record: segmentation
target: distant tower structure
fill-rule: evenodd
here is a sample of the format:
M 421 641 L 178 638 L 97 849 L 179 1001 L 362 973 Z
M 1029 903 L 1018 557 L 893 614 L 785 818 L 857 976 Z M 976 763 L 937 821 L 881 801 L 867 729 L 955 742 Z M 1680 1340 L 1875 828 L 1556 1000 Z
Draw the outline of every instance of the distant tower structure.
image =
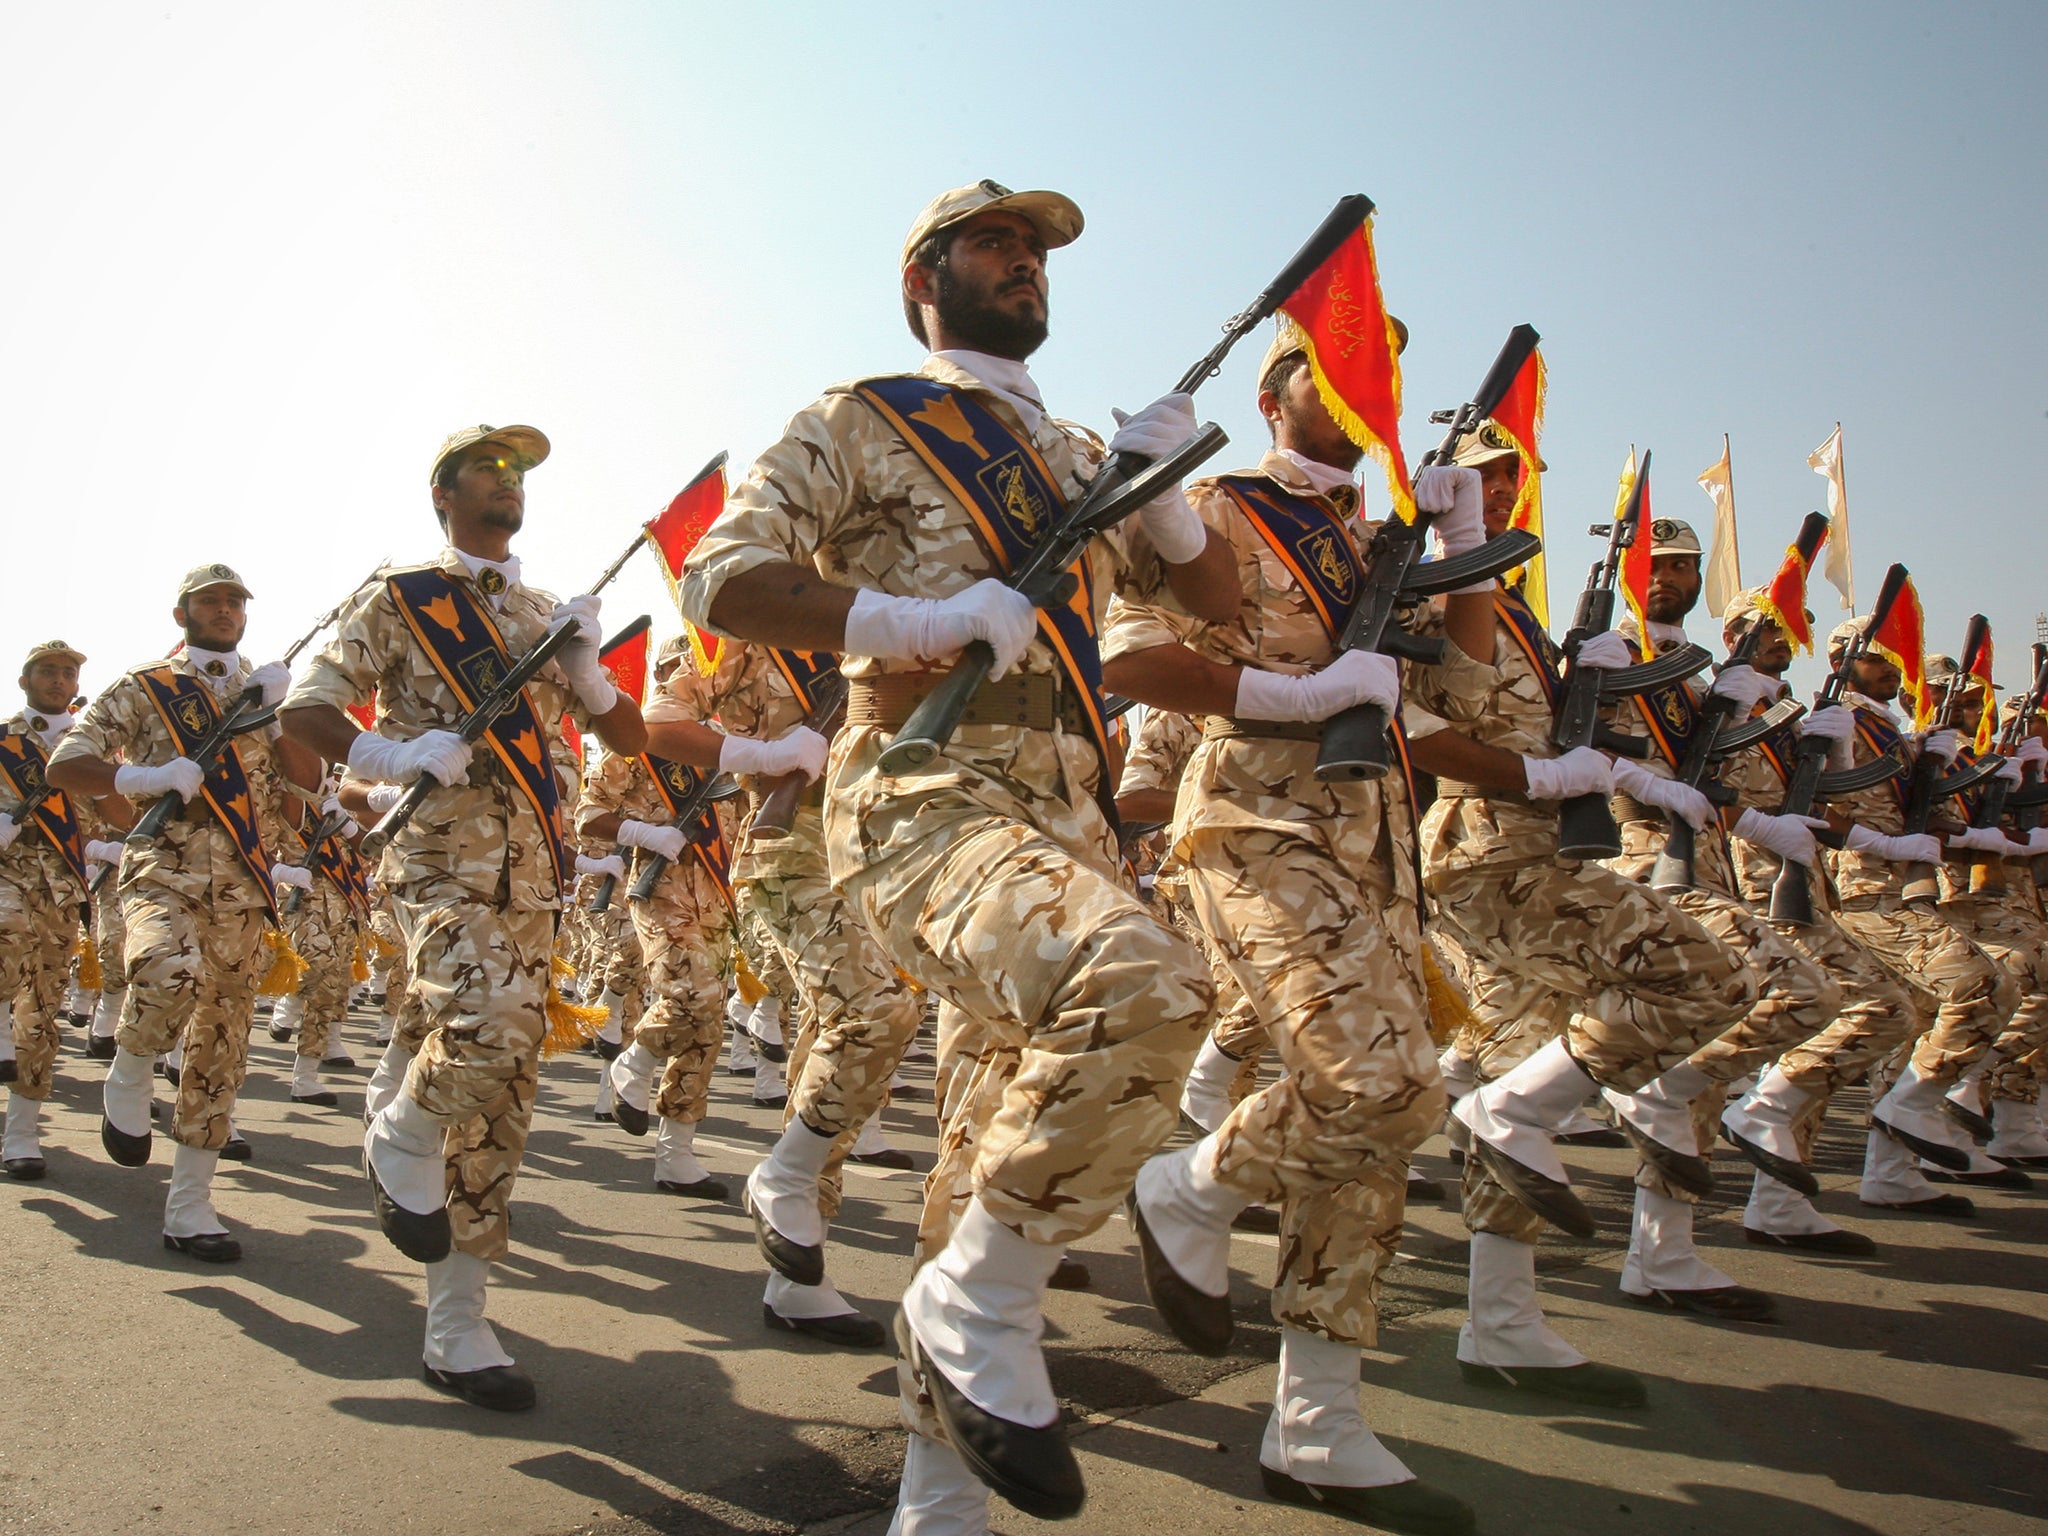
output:
M 2034 623 L 2036 643 L 2048 643 L 2048 613 L 2037 612 Z

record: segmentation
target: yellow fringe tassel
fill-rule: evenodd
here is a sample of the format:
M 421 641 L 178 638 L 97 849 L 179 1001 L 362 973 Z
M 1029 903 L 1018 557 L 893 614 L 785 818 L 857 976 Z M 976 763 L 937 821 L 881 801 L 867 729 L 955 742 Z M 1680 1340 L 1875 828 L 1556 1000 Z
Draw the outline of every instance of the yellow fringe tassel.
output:
M 82 991 L 96 991 L 103 987 L 103 974 L 94 940 L 89 936 L 84 936 L 80 942 L 78 958 L 77 984 Z
M 569 961 L 559 954 L 551 954 L 551 973 L 554 978 L 565 981 L 575 979 L 577 973 Z
M 360 983 L 370 979 L 372 971 L 367 954 L 367 945 L 359 940 L 354 953 L 351 970 L 352 982 Z
M 549 1028 L 541 1044 L 541 1057 L 548 1058 L 577 1049 L 596 1036 L 610 1016 L 610 1009 L 602 1004 L 578 1004 L 570 1002 L 551 985 L 546 1004 L 546 1012 Z
M 388 961 L 400 952 L 400 946 L 387 939 L 373 929 L 368 932 L 368 939 L 378 960 Z
M 257 990 L 259 996 L 280 997 L 296 992 L 309 967 L 306 961 L 292 948 L 288 938 L 282 931 L 271 929 L 264 933 L 263 942 L 271 952 L 270 964 Z
M 768 995 L 768 989 L 752 971 L 742 950 L 734 948 L 735 984 L 743 1003 L 750 1007 L 758 1003 Z
M 1430 1016 L 1430 1032 L 1433 1042 L 1440 1046 L 1448 1044 L 1465 1026 L 1474 1022 L 1474 1015 L 1461 986 L 1440 960 L 1434 946 L 1425 941 L 1423 953 L 1423 966 Z

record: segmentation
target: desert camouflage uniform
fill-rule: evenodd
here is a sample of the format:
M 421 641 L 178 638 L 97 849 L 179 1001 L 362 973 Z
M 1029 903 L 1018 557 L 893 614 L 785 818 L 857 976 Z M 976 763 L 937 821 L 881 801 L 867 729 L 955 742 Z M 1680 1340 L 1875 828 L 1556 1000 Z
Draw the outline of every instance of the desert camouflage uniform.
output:
M 12 846 L 0 850 L 0 1002 L 13 1004 L 12 1034 L 18 1074 L 10 1090 L 29 1100 L 46 1101 L 50 1096 L 61 1038 L 58 1016 L 63 1004 L 69 954 L 79 925 L 78 911 L 86 893 L 77 875 L 33 819 L 22 825 Z M 0 728 L 8 736 L 30 736 L 46 754 L 50 749 L 37 727 L 43 716 L 24 709 Z M 64 796 L 79 820 L 82 846 L 91 825 L 76 797 Z M 2 792 L 7 805 L 16 804 L 15 786 Z
M 405 941 L 410 989 L 427 1029 L 403 1088 L 447 1127 L 449 1213 L 457 1249 L 493 1260 L 508 1250 L 509 1203 L 530 1124 L 559 906 L 563 901 L 543 827 L 531 805 L 487 747 L 477 747 L 464 784 L 436 788 L 385 851 L 378 875 Z M 284 707 L 361 705 L 375 693 L 379 733 L 404 741 L 431 729 L 455 729 L 466 714 L 412 636 L 382 579 L 368 585 L 347 603 L 332 637 L 295 685 Z M 544 635 L 555 599 L 521 582 L 507 589 L 493 617 L 511 655 L 520 655 Z M 552 664 L 527 686 L 552 754 L 562 754 L 558 725 L 564 714 L 587 726 L 587 713 Z M 452 548 L 433 563 L 484 606 L 491 607 Z
M 2018 993 L 2014 1009 L 1993 1042 L 1993 1059 L 1986 1077 L 1991 1096 L 2029 1104 L 2037 1099 L 2041 1072 L 2048 1063 L 2048 925 L 2031 902 L 2020 899 L 2017 892 L 2034 893 L 2025 860 L 2002 860 L 2005 889 L 2000 893 L 1995 886 L 1971 893 L 1972 864 L 1965 855 L 1940 866 L 1940 916 L 1971 938 L 2004 971 Z
M 1177 1092 L 1208 1020 L 1214 990 L 1195 950 L 1152 916 L 1121 883 L 1114 832 L 1094 799 L 1102 775 L 1095 745 L 1084 733 L 991 725 L 963 726 L 933 764 L 910 775 L 883 775 L 874 764 L 890 732 L 852 722 L 834 741 L 823 827 L 832 879 L 875 937 L 886 959 L 956 1006 L 1010 1067 L 976 1073 L 943 1133 L 939 1163 L 928 1180 L 923 1255 L 945 1240 L 954 1204 L 978 1197 L 992 1216 L 1043 1247 L 1070 1244 L 1101 1226 L 1175 1124 Z M 831 582 L 905 596 L 949 597 L 992 571 L 967 512 L 875 412 L 849 393 L 837 389 L 799 414 L 738 487 L 687 563 L 682 601 L 688 618 L 703 625 L 718 589 L 731 575 L 781 559 L 814 566 Z M 1093 542 L 1087 554 L 1098 605 L 1117 584 L 1150 601 L 1165 571 L 1133 522 Z M 1047 417 L 1029 436 L 1069 498 L 1102 456 L 1096 441 Z M 851 679 L 925 670 L 911 664 L 853 656 L 844 666 Z M 934 356 L 921 374 L 980 393 L 973 376 Z M 1018 666 L 1025 675 L 1057 673 L 1051 648 L 1034 643 Z M 1005 400 L 981 392 L 981 403 L 1022 433 L 1021 420 Z
M 117 878 L 125 932 L 122 958 L 130 986 L 116 1038 L 121 1049 L 140 1055 L 159 1056 L 183 1042 L 179 1092 L 171 1126 L 174 1141 L 216 1151 L 230 1138 L 229 1116 L 244 1076 L 257 987 L 267 967 L 263 936 L 272 919 L 262 888 L 240 856 L 234 839 L 202 801 L 170 820 L 154 844 L 126 849 Z M 95 697 L 53 755 L 53 762 L 91 756 L 145 766 L 166 764 L 180 753 L 134 670 Z M 275 727 L 236 737 L 235 748 L 248 780 L 265 853 L 294 845 L 286 826 L 287 791 L 274 754 Z M 253 669 L 247 662 L 215 699 L 229 708 Z M 182 652 L 162 665 L 211 684 Z
M 1414 855 L 1415 823 L 1407 786 L 1399 771 L 1373 781 L 1322 784 L 1313 775 L 1319 741 L 1232 732 L 1226 719 L 1208 721 L 1181 783 L 1172 837 L 1196 921 L 1277 1045 L 1284 1070 L 1279 1080 L 1236 1105 L 1218 1130 L 1214 1177 L 1247 1200 L 1279 1205 L 1281 1242 L 1271 1310 L 1279 1323 L 1364 1347 L 1377 1343 L 1379 1282 L 1400 1241 L 1410 1154 L 1440 1123 L 1446 1102 L 1430 1036 Z M 1236 619 L 1211 624 L 1119 607 L 1110 648 L 1124 654 L 1177 640 L 1210 660 L 1296 674 L 1320 669 L 1335 657 L 1333 644 L 1307 593 L 1214 480 L 1190 485 L 1189 501 L 1234 553 L 1244 596 Z M 1291 459 L 1269 450 L 1254 473 L 1345 518 L 1360 548 L 1371 535 L 1349 487 L 1321 497 Z M 1485 705 L 1492 672 L 1449 645 L 1431 696 L 1469 719 Z M 1407 724 L 1422 735 L 1442 727 L 1442 720 L 1419 710 Z
M 648 855 L 636 849 L 612 905 L 629 909 L 632 936 L 643 958 L 649 1003 L 629 1038 L 664 1062 L 662 1084 L 654 1106 L 661 1117 L 691 1123 L 703 1120 L 724 1030 L 723 1011 L 732 941 L 732 915 L 726 897 L 695 855 L 686 848 L 682 858 L 670 864 L 652 894 L 644 900 L 623 900 Z M 659 825 L 669 821 L 671 814 L 642 761 L 606 750 L 599 754 L 576 814 L 579 832 L 604 814 Z M 607 987 L 623 978 L 608 971 Z
M 393 1019 L 392 1039 L 401 1041 L 408 1054 L 416 1054 L 425 1037 L 429 1026 L 419 1002 L 413 993 L 405 940 L 388 894 L 379 888 L 372 914 L 371 931 L 380 942 L 379 953 L 384 957 L 385 999 L 384 1012 Z
M 1677 1149 L 1711 1155 L 1728 1084 L 1759 1070 L 1792 1046 L 1818 1035 L 1840 1009 L 1843 991 L 1824 969 L 1778 934 L 1738 899 L 1728 836 L 1715 824 L 1695 837 L 1694 889 L 1661 893 L 1746 961 L 1756 985 L 1757 1001 L 1738 1021 L 1694 1052 L 1687 1060 L 1717 1086 L 1697 1096 L 1691 1106 L 1699 1146 Z M 1634 880 L 1647 881 L 1666 840 L 1669 825 L 1663 813 L 1618 793 L 1612 802 L 1624 852 L 1607 866 Z M 1620 734 L 1641 738 L 1648 736 L 1637 698 L 1626 698 L 1615 708 L 1612 724 Z M 1697 1196 L 1665 1179 L 1646 1161 L 1640 1161 L 1636 1183 L 1681 1201 L 1696 1201 Z M 1654 749 L 1643 765 L 1657 777 L 1672 778 L 1674 771 Z M 1632 615 L 1618 627 L 1641 657 L 1640 635 Z M 1681 642 L 1657 645 L 1659 655 Z M 1743 760 L 1762 756 L 1752 749 Z
M 305 893 L 297 912 L 283 919 L 293 949 L 307 965 L 297 992 L 304 1003 L 295 1055 L 316 1060 L 330 1056 L 331 1037 L 346 1018 L 358 933 L 355 915 L 341 889 L 327 876 L 315 871 L 311 889 Z
M 1755 985 L 1740 955 L 1660 895 L 1599 864 L 1560 858 L 1556 804 L 1443 779 L 1421 831 L 1425 888 L 1434 900 L 1438 924 L 1464 958 L 1473 1019 L 1456 1044 L 1484 1082 L 1502 1074 L 1548 1039 L 1562 1034 L 1573 1058 L 1599 1085 L 1627 1093 L 1640 1088 L 1735 1023 L 1755 1003 Z M 1504 620 L 1497 625 L 1493 690 L 1482 716 L 1466 734 L 1507 751 L 1541 759 L 1558 755 L 1550 739 L 1552 712 L 1540 679 Z M 1465 1162 L 1464 1216 L 1469 1228 L 1534 1243 L 1542 1220 L 1505 1191 L 1475 1157 Z M 1440 714 L 1456 714 L 1449 702 L 1439 709 L 1425 678 L 1421 700 Z

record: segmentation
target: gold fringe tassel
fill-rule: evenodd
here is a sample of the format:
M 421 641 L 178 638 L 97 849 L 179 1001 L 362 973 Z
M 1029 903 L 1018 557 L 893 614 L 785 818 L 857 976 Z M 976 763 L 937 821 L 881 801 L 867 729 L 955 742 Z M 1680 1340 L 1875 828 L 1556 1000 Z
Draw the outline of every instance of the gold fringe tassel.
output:
M 90 936 L 83 936 L 80 942 L 78 955 L 77 984 L 82 991 L 96 991 L 102 988 L 104 979 L 95 942 Z
M 575 979 L 577 973 L 569 961 L 561 955 L 551 954 L 550 967 L 552 976 L 557 980 L 566 981 Z
M 1423 968 L 1430 1014 L 1430 1032 L 1432 1040 L 1440 1047 L 1448 1044 L 1466 1025 L 1474 1023 L 1474 1015 L 1460 984 L 1442 963 L 1433 945 L 1425 941 L 1423 953 Z
M 546 1012 L 549 1028 L 541 1044 L 541 1057 L 550 1058 L 579 1048 L 597 1035 L 609 1017 L 611 1009 L 601 1004 L 573 1004 L 551 985 L 546 1004 Z
M 271 953 L 271 961 L 257 990 L 259 996 L 282 997 L 296 992 L 309 966 L 292 947 L 283 931 L 272 929 L 264 932 L 263 941 Z
M 735 984 L 743 1003 L 750 1007 L 757 1004 L 768 995 L 768 989 L 750 968 L 743 950 L 736 947 L 734 951 Z
M 359 983 L 370 980 L 372 972 L 367 953 L 368 945 L 360 939 L 355 949 L 351 969 L 352 982 Z

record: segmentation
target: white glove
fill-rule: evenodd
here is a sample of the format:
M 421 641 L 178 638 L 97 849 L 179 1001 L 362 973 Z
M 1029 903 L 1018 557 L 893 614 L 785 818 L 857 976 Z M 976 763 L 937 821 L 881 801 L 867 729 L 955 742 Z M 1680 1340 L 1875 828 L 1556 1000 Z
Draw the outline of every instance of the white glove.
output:
M 370 731 L 357 735 L 348 757 L 348 768 L 360 777 L 396 784 L 407 783 L 425 773 L 444 786 L 464 783 L 473 748 L 456 732 L 434 728 L 409 741 L 395 741 Z
M 1907 863 L 1940 863 L 1943 856 L 1940 839 L 1930 834 L 1915 834 L 1894 836 L 1877 833 L 1859 823 L 1851 827 L 1846 837 L 1846 847 L 1852 851 L 1869 853 L 1888 861 Z
M 296 864 L 279 862 L 273 865 L 271 875 L 273 886 L 295 887 L 308 892 L 312 889 L 312 875 L 310 869 Z
M 11 847 L 19 835 L 20 828 L 12 816 L 5 813 L 0 813 L 0 851 Z
M 2038 826 L 2028 832 L 2024 848 L 2014 850 L 2030 856 L 2048 854 L 2048 826 Z
M 1525 756 L 1521 759 L 1529 798 L 1542 801 L 1561 800 L 1587 794 L 1606 796 L 1612 793 L 1614 764 L 1606 755 L 1591 747 L 1582 745 L 1556 758 L 1544 759 Z
M 1680 817 L 1698 831 L 1704 830 L 1717 819 L 1716 809 L 1704 794 L 1688 785 L 1652 774 L 1640 763 L 1627 759 L 1617 759 L 1613 766 L 1614 788 L 1641 803 Z
M 125 846 L 119 841 L 89 841 L 85 844 L 84 853 L 89 860 L 105 865 L 119 865 Z
M 2016 758 L 2002 760 L 1993 774 L 1994 778 L 2005 781 L 2010 787 L 2017 788 L 2023 783 L 2024 775 L 2020 762 Z
M 1372 651 L 1348 650 L 1319 671 L 1301 676 L 1288 676 L 1250 667 L 1240 668 L 1234 712 L 1239 718 L 1297 722 L 1320 722 L 1350 707 L 1365 703 L 1377 704 L 1391 716 L 1399 707 L 1400 669 L 1396 659 Z
M 2030 765 L 2048 771 L 2048 743 L 2036 737 L 2030 737 L 2021 743 L 2012 760 L 2024 770 Z
M 1854 711 L 1838 705 L 1819 709 L 1809 713 L 1800 720 L 1798 728 L 1799 735 L 1823 737 L 1833 743 L 1847 742 L 1853 738 L 1855 731 Z
M 616 836 L 621 844 L 655 853 L 671 863 L 679 860 L 687 844 L 682 829 L 663 824 L 652 824 L 635 820 L 623 820 Z
M 616 880 L 624 880 L 626 873 L 624 862 L 618 854 L 612 853 L 599 858 L 593 858 L 578 853 L 575 860 L 575 870 L 578 875 L 608 876 Z
M 1826 829 L 1830 823 L 1821 818 L 1767 814 L 1752 808 L 1744 808 L 1733 829 L 1734 835 L 1781 858 L 1809 867 L 1817 862 L 1818 848 L 1813 832 Z
M 204 774 L 197 763 L 180 755 L 161 765 L 123 765 L 116 770 L 114 786 L 116 793 L 128 798 L 174 793 L 189 802 L 198 795 L 204 781 Z
M 1961 746 L 1960 733 L 1953 729 L 1942 729 L 1911 737 L 1919 751 L 1931 754 L 1940 758 L 1945 766 L 1954 764 L 1959 754 Z
M 403 798 L 403 788 L 396 784 L 379 783 L 367 788 L 365 795 L 369 810 L 380 818 L 390 812 Z
M 287 665 L 280 661 L 270 663 L 256 669 L 249 678 L 245 687 L 260 691 L 262 708 L 272 708 L 279 704 L 285 696 L 291 683 L 291 674 Z
M 322 800 L 321 809 L 323 817 L 339 815 L 344 818 L 337 828 L 336 835 L 352 838 L 360 831 L 359 825 L 341 804 L 337 795 L 330 794 Z
M 1606 631 L 1589 637 L 1581 644 L 1576 663 L 1581 666 L 1606 670 L 1619 670 L 1635 664 L 1636 658 L 1623 636 L 1614 631 Z
M 2017 851 L 2017 846 L 2010 841 L 2000 829 L 1992 827 L 1972 827 L 1946 838 L 1948 852 L 1971 851 L 2002 856 Z
M 594 715 L 605 715 L 617 704 L 618 694 L 616 687 L 605 674 L 601 662 L 602 633 L 598 618 L 601 598 L 588 593 L 557 605 L 549 617 L 550 633 L 572 618 L 577 622 L 577 633 L 555 653 L 555 662 L 583 705 Z
M 1758 702 L 1775 690 L 1775 680 L 1765 677 L 1746 664 L 1724 666 L 1709 690 L 1710 694 L 1729 698 L 1733 701 L 1735 719 L 1748 719 Z
M 742 736 L 727 736 L 720 752 L 719 771 L 737 775 L 777 776 L 800 771 L 809 783 L 822 776 L 829 752 L 829 739 L 812 729 L 799 725 L 786 735 L 771 741 L 763 741 Z
M 1484 498 L 1481 477 L 1477 469 L 1451 465 L 1431 465 L 1418 470 L 1412 485 L 1418 509 L 1434 514 L 1431 526 L 1440 543 L 1442 556 L 1448 557 L 1465 553 L 1485 543 Z
M 986 641 L 996 654 L 991 676 L 1000 679 L 1019 662 L 1037 630 L 1037 611 L 1020 593 L 991 578 L 984 578 L 960 593 L 944 599 L 894 597 L 864 588 L 858 593 L 846 621 L 845 651 L 851 655 L 903 660 L 931 660 L 953 656 L 972 640 Z
M 1110 451 L 1138 454 L 1155 460 L 1174 452 L 1195 435 L 1196 422 L 1190 394 L 1172 392 L 1133 416 L 1116 409 L 1111 410 L 1119 428 L 1109 445 Z M 1140 509 L 1139 520 L 1161 558 L 1171 564 L 1186 564 L 1200 555 L 1207 543 L 1207 529 L 1177 485 Z

